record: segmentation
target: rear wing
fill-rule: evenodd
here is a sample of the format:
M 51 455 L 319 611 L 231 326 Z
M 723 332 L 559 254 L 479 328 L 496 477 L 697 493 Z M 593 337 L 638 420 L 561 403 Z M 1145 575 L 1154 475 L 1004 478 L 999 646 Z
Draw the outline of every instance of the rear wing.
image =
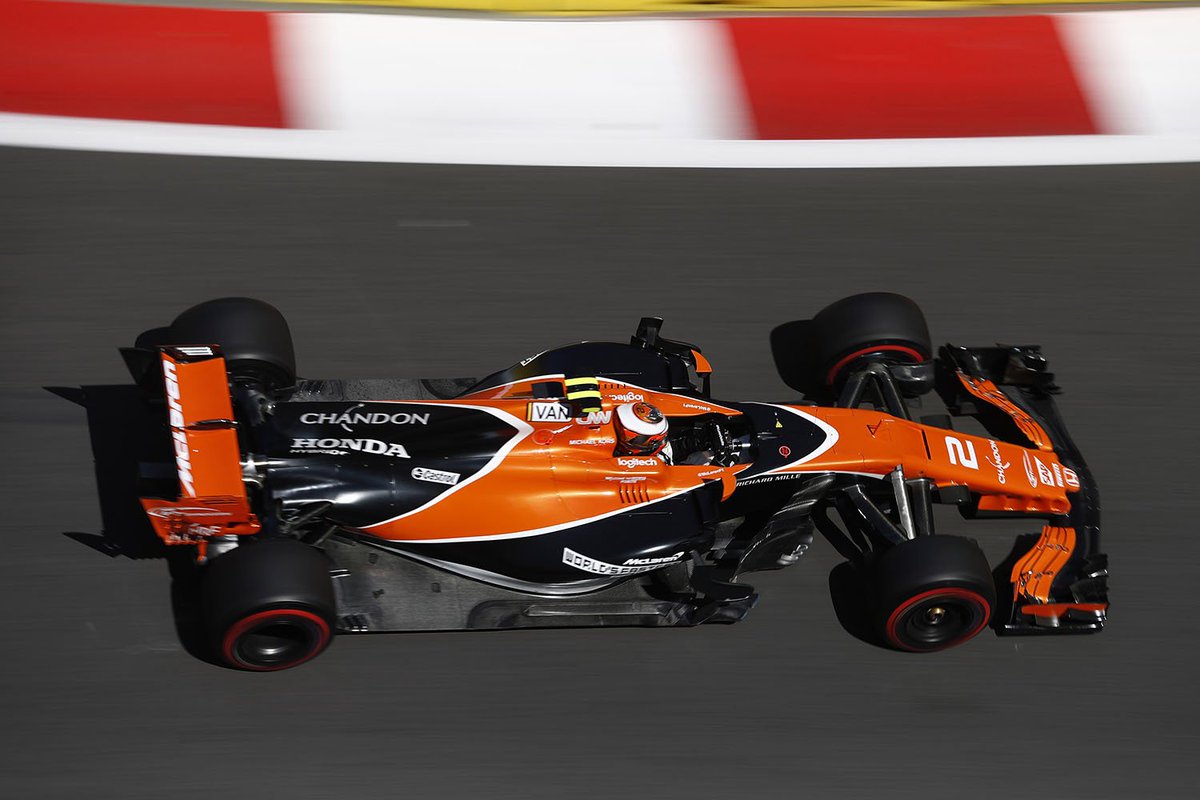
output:
M 178 498 L 140 498 L 157 535 L 168 545 L 199 544 L 202 558 L 208 540 L 215 536 L 254 534 L 262 527 L 251 509 L 242 474 L 241 459 L 225 361 L 216 346 L 164 346 L 159 352 L 170 436 L 179 486 Z

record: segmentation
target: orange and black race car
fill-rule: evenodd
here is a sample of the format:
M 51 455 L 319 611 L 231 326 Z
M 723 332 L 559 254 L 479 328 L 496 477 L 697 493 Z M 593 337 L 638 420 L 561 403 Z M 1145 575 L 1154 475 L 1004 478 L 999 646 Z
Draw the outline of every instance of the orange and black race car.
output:
M 163 543 L 191 548 L 202 567 L 203 612 L 216 651 L 225 663 L 254 671 L 289 668 L 320 654 L 336 632 L 621 625 L 680 626 L 741 620 L 758 600 L 747 574 L 795 564 L 820 532 L 855 566 L 880 643 L 920 653 L 963 643 L 990 625 L 1000 634 L 1098 632 L 1107 616 L 1106 559 L 1099 549 L 1099 498 L 1093 479 L 1055 410 L 1053 377 L 1037 347 L 933 347 L 918 306 L 900 295 L 876 293 L 845 298 L 809 319 L 776 329 L 776 359 L 786 380 L 806 398 L 789 402 L 737 402 L 712 399 L 709 364 L 699 347 L 660 336 L 661 319 L 644 318 L 629 343 L 586 342 L 547 350 L 484 379 L 298 380 L 290 332 L 279 311 L 257 300 L 229 298 L 202 303 L 122 351 L 153 406 L 174 467 L 167 484 L 143 490 L 142 506 Z M 934 504 L 953 504 L 966 519 L 1013 514 L 1045 520 L 1039 536 L 1023 537 L 995 574 L 974 540 L 934 532 Z M 911 418 L 922 399 L 940 395 L 949 413 Z

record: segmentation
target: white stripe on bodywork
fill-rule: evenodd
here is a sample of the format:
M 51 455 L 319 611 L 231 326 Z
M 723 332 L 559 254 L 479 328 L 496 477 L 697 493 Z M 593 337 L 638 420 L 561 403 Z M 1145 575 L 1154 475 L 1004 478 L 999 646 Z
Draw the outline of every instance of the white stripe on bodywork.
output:
M 547 596 L 569 596 L 593 592 L 615 584 L 624 578 L 587 578 L 571 582 L 542 584 L 521 580 L 480 568 L 436 558 L 413 552 L 407 549 L 388 547 L 382 543 L 390 540 L 372 540 L 369 544 L 382 550 L 472 579 L 496 585 L 516 591 Z
M 502 410 L 479 405 L 442 402 L 425 404 L 440 408 L 465 408 L 487 412 L 504 422 L 515 427 L 517 431 L 491 458 L 480 471 L 419 507 L 383 521 L 366 526 L 362 529 L 367 530 L 391 523 L 419 513 L 440 502 L 493 471 L 516 446 L 520 442 L 531 434 L 534 429 L 524 421 Z M 373 401 L 409 404 L 423 404 L 418 401 Z
M 826 436 L 825 440 L 816 448 L 804 456 L 774 469 L 748 476 L 747 480 L 764 475 L 778 474 L 796 471 L 794 468 L 816 459 L 835 445 L 839 438 L 838 431 L 825 421 L 790 406 L 755 402 L 754 405 L 761 405 L 779 409 L 793 414 L 802 418 L 818 427 Z M 821 472 L 836 472 L 836 470 L 821 470 Z
M 404 539 L 388 537 L 387 541 L 405 542 L 409 544 L 475 542 L 523 538 L 542 535 L 580 526 L 647 507 L 680 496 L 703 486 L 706 481 L 701 481 L 694 485 L 681 489 L 643 503 L 627 505 L 617 509 L 589 517 L 576 519 L 562 523 L 545 527 L 500 534 L 461 537 Z M 363 530 L 369 529 L 386 523 L 376 523 Z

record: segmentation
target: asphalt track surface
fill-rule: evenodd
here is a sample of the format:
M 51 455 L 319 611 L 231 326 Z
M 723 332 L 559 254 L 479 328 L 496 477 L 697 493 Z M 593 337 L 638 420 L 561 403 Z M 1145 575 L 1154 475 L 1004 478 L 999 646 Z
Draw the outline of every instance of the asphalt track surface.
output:
M 380 166 L 0 150 L 0 282 L 3 578 L 0 582 L 0 796 L 42 798 L 565 798 L 651 797 L 1195 798 L 1200 624 L 1194 607 L 1200 556 L 1194 470 L 1199 431 L 1195 301 L 1200 250 L 1200 166 L 880 171 L 636 171 Z M 672 630 L 588 630 L 342 637 L 316 662 L 282 674 L 244 674 L 212 666 L 185 653 L 174 628 L 165 562 L 106 555 L 77 541 L 102 532 L 84 412 L 38 387 L 126 382 L 116 348 L 202 298 L 245 294 L 271 300 L 289 315 L 306 376 L 460 375 L 487 372 L 559 342 L 626 337 L 643 313 L 667 317 L 666 334 L 700 342 L 716 366 L 715 394 L 733 399 L 794 397 L 773 373 L 768 332 L 849 292 L 899 290 L 921 301 L 939 341 L 1043 343 L 1064 388 L 1062 408 L 1105 493 L 1105 543 L 1113 564 L 1111 625 L 1101 636 L 999 639 L 988 633 L 959 650 L 924 658 L 887 652 L 850 637 L 834 619 L 826 580 L 839 559 L 821 540 L 801 566 L 760 579 L 761 604 L 741 625 Z M 985 522 L 969 528 L 993 554 L 1034 523 Z

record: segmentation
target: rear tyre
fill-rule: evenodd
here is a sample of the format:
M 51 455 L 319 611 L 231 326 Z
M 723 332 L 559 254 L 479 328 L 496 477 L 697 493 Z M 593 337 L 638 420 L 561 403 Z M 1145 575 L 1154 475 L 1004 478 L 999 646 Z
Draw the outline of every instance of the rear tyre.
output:
M 317 549 L 293 540 L 268 540 L 244 544 L 216 558 L 205 568 L 202 587 L 202 603 L 207 630 L 216 653 L 222 662 L 236 668 L 255 671 L 274 671 L 294 667 L 317 656 L 331 643 L 336 607 L 327 558 Z
M 839 300 L 817 313 L 812 320 L 818 373 L 813 379 L 820 385 L 836 390 L 856 367 L 870 361 L 887 363 L 916 364 L 932 359 L 932 349 L 929 331 L 923 313 L 913 300 L 898 294 L 876 292 L 856 295 Z
M 248 379 L 272 389 L 294 385 L 296 376 L 294 347 L 289 327 L 281 312 L 265 302 L 250 298 L 232 297 L 211 300 L 189 308 L 178 316 L 169 328 L 169 342 L 177 344 L 215 344 L 220 346 L 230 374 L 236 378 Z
M 932 535 L 901 543 L 884 552 L 874 567 L 877 627 L 885 643 L 892 648 L 912 652 L 933 652 L 965 643 L 987 627 L 996 603 L 994 583 L 986 558 L 975 542 L 961 537 Z

